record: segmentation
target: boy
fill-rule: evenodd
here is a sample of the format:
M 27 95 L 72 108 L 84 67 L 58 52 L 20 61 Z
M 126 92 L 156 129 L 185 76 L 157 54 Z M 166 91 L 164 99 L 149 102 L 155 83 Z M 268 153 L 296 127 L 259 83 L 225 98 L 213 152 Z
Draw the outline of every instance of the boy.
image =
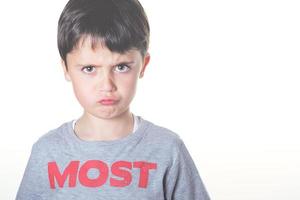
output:
M 184 144 L 177 134 L 167 129 L 154 124 L 130 112 L 129 105 L 135 95 L 137 80 L 143 76 L 150 57 L 148 52 L 149 36 L 149 27 L 146 15 L 138 0 L 70 0 L 65 7 L 60 17 L 58 25 L 58 46 L 66 81 L 71 81 L 75 95 L 84 110 L 83 115 L 78 119 L 67 122 L 45 134 L 33 145 L 32 150 L 16 199 L 20 200 L 51 199 L 81 199 L 132 200 L 209 200 L 209 198 L 195 165 Z

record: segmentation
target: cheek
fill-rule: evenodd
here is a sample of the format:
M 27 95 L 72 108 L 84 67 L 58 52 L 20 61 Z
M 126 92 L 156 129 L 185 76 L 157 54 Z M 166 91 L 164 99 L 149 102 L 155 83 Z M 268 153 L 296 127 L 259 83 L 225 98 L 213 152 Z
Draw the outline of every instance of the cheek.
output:
M 117 92 L 120 96 L 124 105 L 129 105 L 134 97 L 135 95 L 136 85 L 136 81 L 133 76 L 130 79 L 129 77 L 125 79 L 124 78 L 118 82 L 117 87 Z
M 80 81 L 76 81 L 75 85 L 73 81 L 73 87 L 74 93 L 77 99 L 81 105 L 85 105 L 90 103 L 91 101 L 92 103 L 92 99 L 93 99 L 91 94 L 93 94 L 91 90 L 90 92 L 90 88 L 86 87 L 85 84 L 81 83 Z
M 122 81 L 122 85 L 121 83 L 123 93 L 127 95 L 127 96 L 131 96 L 134 95 L 136 88 L 137 80 L 135 76 L 133 76 L 127 79 L 125 79 Z

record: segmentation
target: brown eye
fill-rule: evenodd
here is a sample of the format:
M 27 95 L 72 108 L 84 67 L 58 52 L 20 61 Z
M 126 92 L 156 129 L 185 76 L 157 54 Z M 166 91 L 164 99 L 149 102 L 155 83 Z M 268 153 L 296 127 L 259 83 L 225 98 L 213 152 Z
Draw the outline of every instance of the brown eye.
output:
M 96 67 L 90 66 L 85 66 L 87 67 L 83 67 L 82 70 L 83 71 L 87 73 L 92 73 L 95 68 Z
M 124 64 L 120 64 L 116 66 L 115 69 L 116 71 L 122 73 L 126 72 L 130 70 L 130 67 Z

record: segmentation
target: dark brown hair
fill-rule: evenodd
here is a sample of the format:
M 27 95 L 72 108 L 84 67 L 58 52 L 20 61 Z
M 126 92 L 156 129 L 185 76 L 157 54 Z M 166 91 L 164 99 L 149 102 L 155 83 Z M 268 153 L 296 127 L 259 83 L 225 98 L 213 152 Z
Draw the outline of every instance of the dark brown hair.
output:
M 67 54 L 72 51 L 82 37 L 92 37 L 92 49 L 100 41 L 110 50 L 113 52 L 124 53 L 129 50 L 134 48 L 140 51 L 141 55 L 144 57 L 148 49 L 150 30 L 146 14 L 142 6 L 138 0 L 70 0 L 66 5 L 62 12 L 58 22 L 58 32 L 57 39 L 59 52 L 61 57 L 67 65 L 66 60 Z

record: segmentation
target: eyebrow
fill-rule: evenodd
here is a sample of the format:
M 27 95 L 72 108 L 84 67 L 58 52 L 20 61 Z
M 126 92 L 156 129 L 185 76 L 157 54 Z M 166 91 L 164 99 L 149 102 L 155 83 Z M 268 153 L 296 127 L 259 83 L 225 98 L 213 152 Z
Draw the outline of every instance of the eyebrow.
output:
M 117 63 L 112 65 L 112 66 L 125 65 L 130 65 L 136 63 L 133 61 L 129 62 L 117 62 Z M 75 66 L 75 67 L 79 67 L 90 66 L 98 67 L 102 67 L 102 66 L 95 64 L 78 64 L 76 65 Z

